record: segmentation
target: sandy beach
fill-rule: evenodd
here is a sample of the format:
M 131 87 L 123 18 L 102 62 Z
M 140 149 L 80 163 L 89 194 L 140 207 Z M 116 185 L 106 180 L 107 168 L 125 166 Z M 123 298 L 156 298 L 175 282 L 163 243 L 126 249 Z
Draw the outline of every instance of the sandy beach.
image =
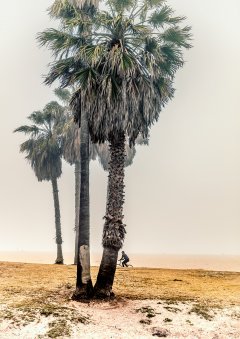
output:
M 44 338 L 149 338 L 155 337 L 180 338 L 210 338 L 215 339 L 240 338 L 240 273 L 233 272 L 194 270 L 154 269 L 141 268 L 125 269 L 121 268 L 117 269 L 114 287 L 117 298 L 108 302 L 94 301 L 85 303 L 73 302 L 70 297 L 74 289 L 75 275 L 75 266 L 63 265 L 65 266 L 0 262 L 0 335 L 0 339 L 21 338 L 27 339 Z M 96 278 L 97 267 L 92 267 L 93 282 Z
M 28 324 L 14 325 L 10 319 L 3 321 L 0 326 L 0 338 L 30 338 L 90 338 L 150 338 L 154 337 L 183 338 L 195 339 L 198 338 L 215 338 L 213 339 L 240 338 L 240 307 L 232 306 L 219 309 L 213 309 L 206 311 L 202 310 L 202 312 L 197 309 L 194 303 L 190 302 L 183 303 L 179 302 L 170 303 L 156 300 L 128 300 L 122 299 L 114 302 L 92 302 L 88 304 L 69 302 L 68 308 L 73 310 L 78 316 L 78 322 L 74 321 L 66 315 L 61 317 L 55 315 L 43 316 L 37 316 L 37 319 Z

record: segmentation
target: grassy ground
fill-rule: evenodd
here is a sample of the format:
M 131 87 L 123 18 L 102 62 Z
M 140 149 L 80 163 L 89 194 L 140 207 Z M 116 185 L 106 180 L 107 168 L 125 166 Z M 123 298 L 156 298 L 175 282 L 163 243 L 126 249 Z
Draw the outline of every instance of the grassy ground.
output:
M 136 299 L 193 300 L 215 304 L 230 305 L 240 305 L 240 273 L 230 272 L 218 272 L 199 270 L 150 269 L 148 268 L 117 268 L 114 286 L 114 291 L 117 296 Z M 30 264 L 16 263 L 0 262 L 0 303 L 12 303 L 41 297 L 42 296 L 65 298 L 71 295 L 75 285 L 76 267 L 72 265 L 62 265 Z M 92 267 L 92 274 L 93 282 L 95 281 L 97 272 L 97 267 Z
M 64 331 L 60 328 L 65 328 L 63 322 L 66 321 L 87 323 L 89 319 L 68 305 L 75 285 L 76 267 L 65 265 L 53 265 L 31 264 L 0 262 L 0 314 L 0 321 L 6 319 L 10 320 L 16 325 L 22 325 L 27 324 L 35 320 L 37 316 L 42 315 L 47 317 L 50 315 L 58 319 L 57 327 L 54 321 L 51 329 L 49 337 L 57 337 L 55 331 Z M 199 270 L 184 270 L 162 269 L 136 268 L 117 268 L 114 286 L 114 293 L 120 298 L 122 297 L 130 299 L 155 299 L 162 300 L 170 305 L 178 302 L 193 301 L 195 306 L 194 312 L 200 314 L 205 312 L 205 316 L 211 307 L 240 306 L 240 273 L 228 272 L 218 272 Z M 97 272 L 97 267 L 92 267 L 92 274 L 93 282 L 95 281 Z

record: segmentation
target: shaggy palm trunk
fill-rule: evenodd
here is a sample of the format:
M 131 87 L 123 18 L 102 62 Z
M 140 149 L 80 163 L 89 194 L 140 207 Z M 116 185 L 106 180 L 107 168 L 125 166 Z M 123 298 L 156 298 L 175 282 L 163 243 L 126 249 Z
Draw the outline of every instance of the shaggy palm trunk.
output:
M 126 231 L 123 222 L 124 185 L 125 142 L 125 138 L 124 133 L 120 133 L 117 140 L 112 139 L 110 146 L 109 178 L 108 181 L 108 191 L 105 221 L 103 232 L 103 253 L 96 284 L 94 287 L 95 296 L 98 298 L 108 298 L 113 295 L 112 290 L 116 268 L 118 255 L 118 251 L 122 246 Z
M 61 224 L 60 217 L 60 210 L 59 203 L 58 188 L 57 181 L 56 177 L 51 179 L 53 191 L 54 206 L 55 212 L 55 219 L 56 235 L 57 253 L 57 257 L 55 261 L 56 264 L 63 264 L 62 244 Z
M 77 265 L 79 253 L 78 241 L 79 235 L 79 221 L 80 197 L 80 163 L 81 162 L 77 161 L 75 163 L 75 248 L 74 265 Z
M 79 300 L 89 298 L 93 295 L 93 287 L 91 279 L 90 270 L 90 263 L 89 234 L 90 233 L 89 226 L 89 218 L 90 220 L 89 211 L 89 135 L 87 114 L 83 109 L 81 113 L 80 146 L 80 165 L 81 169 L 80 173 L 81 177 L 80 186 L 80 206 L 79 223 L 78 246 L 77 271 L 76 289 L 74 293 L 72 298 L 75 300 Z

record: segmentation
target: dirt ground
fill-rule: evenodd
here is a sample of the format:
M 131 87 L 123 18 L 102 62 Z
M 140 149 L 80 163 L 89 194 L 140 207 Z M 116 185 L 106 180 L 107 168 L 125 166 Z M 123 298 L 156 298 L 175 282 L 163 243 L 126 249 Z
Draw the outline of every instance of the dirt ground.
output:
M 114 291 L 117 296 L 116 300 L 102 303 L 95 301 L 85 304 L 71 301 L 71 295 L 74 289 L 76 272 L 76 267 L 71 265 L 52 265 L 0 262 L 0 338 L 57 338 L 146 338 L 154 336 L 173 338 L 240 338 L 240 273 L 197 270 L 184 270 L 137 268 L 117 268 L 114 286 Z M 93 282 L 95 281 L 98 267 L 92 267 L 92 274 Z

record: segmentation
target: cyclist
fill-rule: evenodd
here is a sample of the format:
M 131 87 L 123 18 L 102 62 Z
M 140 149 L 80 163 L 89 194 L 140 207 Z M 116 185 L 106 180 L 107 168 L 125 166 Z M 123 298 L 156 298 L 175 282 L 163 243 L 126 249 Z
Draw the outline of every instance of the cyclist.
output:
M 129 258 L 125 252 L 123 250 L 122 252 L 122 256 L 120 260 L 121 261 L 122 259 L 122 266 L 125 267 L 125 266 L 128 267 L 127 263 L 129 262 Z

